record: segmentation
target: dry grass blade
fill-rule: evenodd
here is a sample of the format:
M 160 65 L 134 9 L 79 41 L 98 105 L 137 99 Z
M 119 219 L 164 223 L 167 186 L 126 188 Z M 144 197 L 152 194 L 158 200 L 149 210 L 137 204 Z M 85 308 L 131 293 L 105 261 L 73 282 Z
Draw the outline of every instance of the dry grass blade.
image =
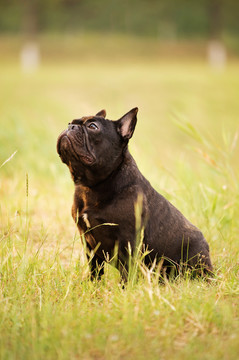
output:
M 10 157 L 1 164 L 0 168 L 1 168 L 7 163 L 11 160 L 12 160 L 12 159 L 15 155 L 17 153 L 17 149 Z

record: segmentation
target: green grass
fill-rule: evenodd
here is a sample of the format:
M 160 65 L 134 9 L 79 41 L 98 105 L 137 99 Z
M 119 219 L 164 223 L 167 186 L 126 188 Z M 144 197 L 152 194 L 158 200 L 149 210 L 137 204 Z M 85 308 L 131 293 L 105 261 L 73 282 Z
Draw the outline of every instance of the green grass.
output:
M 135 43 L 137 56 L 115 58 L 110 52 L 112 43 L 101 56 L 94 57 L 97 37 L 93 45 L 86 48 L 83 59 L 71 60 L 65 52 L 64 59 L 55 64 L 56 56 L 46 52 L 40 69 L 32 74 L 21 73 L 16 53 L 7 60 L 8 49 L 5 40 L 0 38 L 0 46 L 4 45 L 5 53 L 0 68 L 0 107 L 1 111 L 0 152 L 0 166 L 16 151 L 15 155 L 0 168 L 0 358 L 5 359 L 226 359 L 237 359 L 239 350 L 239 249 L 238 242 L 239 192 L 238 149 L 237 138 L 239 111 L 238 95 L 239 91 L 238 62 L 229 63 L 223 72 L 215 72 L 201 59 L 162 60 L 155 55 L 140 56 L 140 42 Z M 80 239 L 70 214 L 74 188 L 68 171 L 56 154 L 56 137 L 74 117 L 95 113 L 106 107 L 109 118 L 116 119 L 135 106 L 139 106 L 138 123 L 130 148 L 140 168 L 155 188 L 165 196 L 202 230 L 209 243 L 215 271 L 215 279 L 211 282 L 181 278 L 159 285 L 156 276 L 148 271 L 140 274 L 138 281 L 131 281 L 123 290 L 120 284 L 118 272 L 108 265 L 102 281 L 90 282 Z M 123 53 L 129 45 L 121 43 Z

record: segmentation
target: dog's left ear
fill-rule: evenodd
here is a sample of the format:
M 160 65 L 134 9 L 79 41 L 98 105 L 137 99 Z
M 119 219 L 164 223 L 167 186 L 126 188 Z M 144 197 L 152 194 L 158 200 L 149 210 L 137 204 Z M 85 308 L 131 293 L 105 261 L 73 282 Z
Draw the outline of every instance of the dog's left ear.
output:
M 96 116 L 103 117 L 105 118 L 106 116 L 106 110 L 103 110 L 99 111 L 96 115 Z
M 128 140 L 132 137 L 137 121 L 137 119 L 138 107 L 134 108 L 127 113 L 121 118 L 117 121 L 117 128 L 124 140 Z

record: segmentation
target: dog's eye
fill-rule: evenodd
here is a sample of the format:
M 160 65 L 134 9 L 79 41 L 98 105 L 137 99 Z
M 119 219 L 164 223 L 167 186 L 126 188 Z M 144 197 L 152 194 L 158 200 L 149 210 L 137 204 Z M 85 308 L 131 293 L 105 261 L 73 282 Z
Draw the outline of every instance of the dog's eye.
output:
M 93 130 L 97 130 L 98 128 L 98 127 L 95 123 L 91 123 L 88 125 L 88 129 L 89 128 Z

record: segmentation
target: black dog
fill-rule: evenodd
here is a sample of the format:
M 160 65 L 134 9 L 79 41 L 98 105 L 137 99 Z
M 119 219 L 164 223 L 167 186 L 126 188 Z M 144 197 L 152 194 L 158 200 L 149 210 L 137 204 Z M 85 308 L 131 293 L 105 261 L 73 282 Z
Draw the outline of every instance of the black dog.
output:
M 145 259 L 147 265 L 155 260 L 165 259 L 163 264 L 168 270 L 173 263 L 175 268 L 183 264 L 194 269 L 195 272 L 205 273 L 213 271 L 209 253 L 209 247 L 201 232 L 193 225 L 167 200 L 153 189 L 150 184 L 140 172 L 134 160 L 128 150 L 128 141 L 132 136 L 136 125 L 138 108 L 134 108 L 117 121 L 105 120 L 106 112 L 103 110 L 94 116 L 84 117 L 71 122 L 68 127 L 59 137 L 57 143 L 57 150 L 62 161 L 68 165 L 75 185 L 74 203 L 72 209 L 72 215 L 77 224 L 81 234 L 85 234 L 88 248 L 96 251 L 91 263 L 92 276 L 96 275 L 98 265 L 102 265 L 106 256 L 111 257 L 117 244 L 118 248 L 118 267 L 123 277 L 127 271 L 128 252 L 129 246 L 134 252 L 136 241 L 136 225 L 135 204 L 141 200 L 141 214 L 140 226 L 144 228 L 143 239 L 144 246 L 149 252 Z M 107 224 L 118 224 L 114 227 Z M 99 275 L 103 273 L 102 266 Z

